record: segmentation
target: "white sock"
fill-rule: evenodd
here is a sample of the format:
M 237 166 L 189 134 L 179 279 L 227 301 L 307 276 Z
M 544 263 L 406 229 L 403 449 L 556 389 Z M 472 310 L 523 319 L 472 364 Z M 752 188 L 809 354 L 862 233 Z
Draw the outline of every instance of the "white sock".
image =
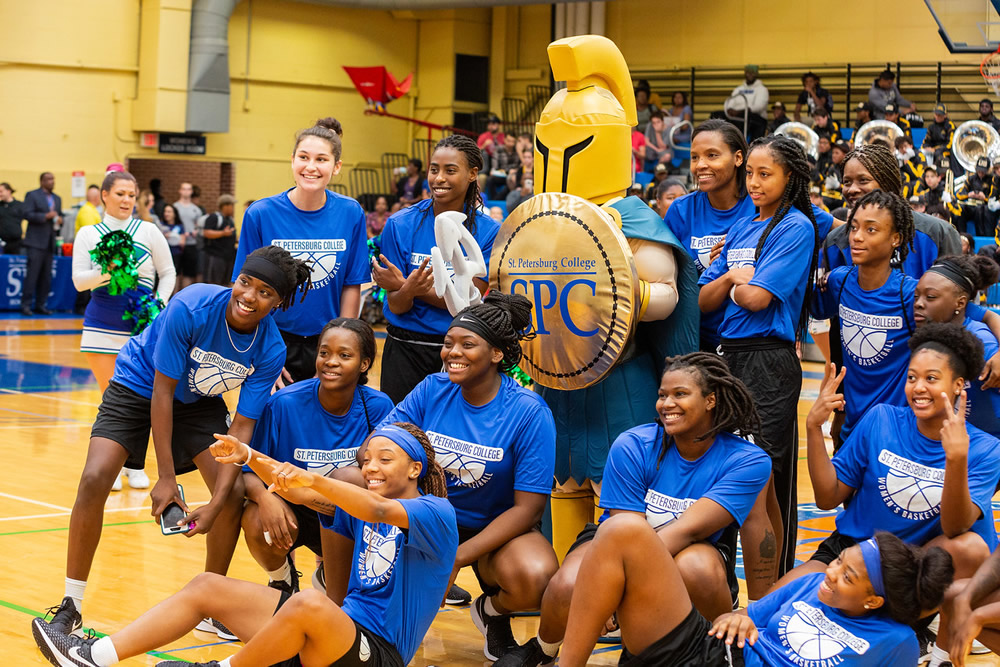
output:
M 286 559 L 279 568 L 273 571 L 268 571 L 268 575 L 271 581 L 284 581 L 291 586 L 292 581 L 291 568 L 287 559 Z
M 546 642 L 536 635 L 536 640 L 544 654 L 552 658 L 556 656 L 562 643 L 562 640 L 557 641 L 552 643 Z
M 487 615 L 492 616 L 498 616 L 502 614 L 495 609 L 492 602 L 491 598 L 487 597 L 485 601 L 484 607 L 484 611 Z
M 119 662 L 119 659 L 116 650 L 110 637 L 105 636 L 97 640 L 91 647 L 91 658 L 98 667 L 109 667 Z
M 931 644 L 931 657 L 927 667 L 939 667 L 944 662 L 949 660 L 949 653 L 935 644 Z
M 228 657 L 223 660 L 219 661 L 218 660 L 219 667 L 231 667 L 230 661 L 230 657 Z
M 74 602 L 79 613 L 82 608 L 82 603 L 87 583 L 86 581 L 72 579 L 67 577 L 65 580 L 65 588 L 64 597 L 70 597 Z

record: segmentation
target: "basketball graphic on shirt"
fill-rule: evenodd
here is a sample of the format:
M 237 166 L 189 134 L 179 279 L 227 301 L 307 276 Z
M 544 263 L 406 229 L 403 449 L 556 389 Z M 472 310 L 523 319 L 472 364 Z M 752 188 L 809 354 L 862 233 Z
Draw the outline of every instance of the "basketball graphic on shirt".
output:
M 463 485 L 472 485 L 479 481 L 485 473 L 485 463 L 468 456 L 453 452 L 443 452 L 435 450 L 437 461 L 446 473 L 454 477 Z
M 789 619 L 783 630 L 783 642 L 802 659 L 823 661 L 833 658 L 842 652 L 846 644 L 830 636 L 811 621 L 800 611 Z
M 435 459 L 445 472 L 449 483 L 468 487 L 480 487 L 488 483 L 493 473 L 487 473 L 487 463 L 500 463 L 504 457 L 504 449 L 497 447 L 486 446 L 429 430 L 426 433 L 435 451 Z
M 842 344 L 849 355 L 860 365 L 870 365 L 878 362 L 885 358 L 893 346 L 888 332 L 903 328 L 903 319 L 897 316 L 874 315 L 850 309 L 841 304 L 839 308 Z
M 939 507 L 943 490 L 943 485 L 935 481 L 919 479 L 913 476 L 894 470 L 890 470 L 885 477 L 886 494 L 887 498 L 907 512 L 916 513 L 928 512 Z
M 215 352 L 205 351 L 196 347 L 191 350 L 189 355 L 193 364 L 188 376 L 188 387 L 191 392 L 203 396 L 216 396 L 239 387 L 252 372 L 252 368 L 248 368 Z
M 295 258 L 308 262 L 311 268 L 311 278 L 313 288 L 321 288 L 327 285 L 336 275 L 341 263 L 339 256 L 347 251 L 347 243 L 345 239 L 274 239 L 271 244 L 284 248 Z
M 869 359 L 875 357 L 885 344 L 888 333 L 884 330 L 865 327 L 854 324 L 844 323 L 842 327 L 842 341 L 852 355 L 860 359 Z
M 391 574 L 398 551 L 397 536 L 401 534 L 398 528 L 392 527 L 387 535 L 382 535 L 373 530 L 369 526 L 365 526 L 364 533 L 365 546 L 363 551 L 359 554 L 363 573 L 362 579 L 364 584 L 377 585 L 385 582 Z
M 692 498 L 677 498 L 649 489 L 644 500 L 646 508 L 645 513 L 647 521 L 653 529 L 657 529 L 679 518 L 697 500 Z

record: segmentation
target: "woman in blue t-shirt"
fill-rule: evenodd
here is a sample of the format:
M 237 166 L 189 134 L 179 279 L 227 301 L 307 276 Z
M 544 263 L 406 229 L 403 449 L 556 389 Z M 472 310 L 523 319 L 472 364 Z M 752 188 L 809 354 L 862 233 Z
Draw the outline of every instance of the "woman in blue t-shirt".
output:
M 746 192 L 746 159 L 749 150 L 743 134 L 730 123 L 723 120 L 713 119 L 701 123 L 693 132 L 691 143 L 691 171 L 699 190 L 674 200 L 665 216 L 665 223 L 692 256 L 699 274 L 706 271 L 720 251 L 726 235 L 737 222 L 755 216 L 755 205 Z M 700 348 L 704 351 L 716 352 L 719 342 L 719 330 L 725 310 L 721 309 L 702 313 L 700 335 Z
M 770 459 L 759 447 L 733 434 L 751 435 L 760 425 L 751 395 L 743 383 L 731 375 L 725 361 L 713 353 L 697 352 L 667 359 L 656 402 L 659 422 L 635 427 L 621 434 L 612 445 L 604 472 L 600 505 L 605 511 L 599 522 L 626 512 L 645 517 L 674 558 L 695 607 L 709 619 L 733 608 L 733 587 L 738 592 L 735 570 L 735 534 L 752 510 L 766 515 L 764 489 L 770 477 Z M 538 635 L 499 661 L 496 666 L 534 667 L 552 663 L 565 633 L 567 618 L 580 567 L 600 526 L 588 523 L 544 591 Z M 754 572 L 762 564 L 748 557 L 746 571 Z M 773 571 L 774 557 L 764 568 Z
M 917 284 L 914 306 L 914 315 L 918 328 L 928 322 L 948 322 L 962 326 L 974 334 L 983 345 L 985 358 L 989 358 L 998 351 L 998 342 L 996 337 L 985 324 L 970 317 L 967 312 L 975 295 L 996 283 L 1000 269 L 995 261 L 987 257 L 978 255 L 953 255 L 939 258 L 927 271 Z M 968 386 L 968 422 L 995 437 L 1000 439 L 1000 389 L 984 389 L 982 381 L 977 378 L 970 380 Z
M 555 460 L 555 427 L 551 411 L 539 395 L 521 386 L 507 374 L 521 359 L 520 341 L 527 336 L 531 321 L 531 302 L 523 296 L 490 292 L 480 304 L 461 310 L 448 327 L 440 357 L 448 371 L 427 376 L 382 422 L 409 421 L 424 429 L 434 446 L 437 462 L 446 470 L 449 500 L 456 510 L 460 543 L 454 566 L 453 581 L 462 567 L 471 566 L 484 593 L 473 602 L 472 619 L 485 638 L 484 655 L 494 661 L 517 646 L 510 629 L 510 613 L 538 609 L 547 583 L 558 567 L 555 552 L 538 528 L 552 488 Z
M 374 428 L 394 408 L 391 400 L 382 392 L 366 387 L 369 370 L 377 355 L 374 333 L 367 323 L 359 319 L 339 318 L 328 323 L 321 332 L 315 367 L 317 377 L 287 386 L 270 397 L 256 426 L 251 444 L 257 451 L 274 460 L 293 463 L 317 474 L 361 484 L 361 474 L 357 465 L 359 448 Z M 270 467 L 262 464 L 244 468 L 247 503 L 242 516 L 243 533 L 251 555 L 268 574 L 270 586 L 291 592 L 299 590 L 298 577 L 290 552 L 305 545 L 318 556 L 323 556 L 323 539 L 317 512 L 332 512 L 328 502 L 317 495 L 289 501 L 266 491 L 271 482 Z M 318 570 L 313 581 L 325 582 L 324 571 Z
M 443 470 L 434 461 L 434 452 L 426 436 L 411 424 L 386 425 L 371 435 L 362 464 L 365 488 L 266 458 L 232 436 L 220 434 L 211 449 L 220 463 L 265 465 L 271 468 L 272 491 L 293 495 L 304 490 L 321 496 L 338 509 L 332 529 L 351 543 L 350 572 L 343 572 L 347 588 L 333 599 L 315 588 L 297 594 L 212 574 L 198 575 L 181 591 L 167 599 L 121 631 L 99 639 L 69 636 L 38 618 L 32 622 L 33 635 L 44 654 L 56 664 L 105 665 L 152 650 L 186 635 L 203 615 L 221 619 L 246 644 L 238 653 L 240 663 L 299 667 L 303 664 L 337 667 L 402 667 L 410 662 L 436 614 L 450 576 L 457 543 L 454 511 L 447 501 Z M 229 667 L 230 657 L 220 663 L 160 662 L 160 666 Z
M 772 135 L 753 142 L 747 161 L 747 190 L 760 211 L 755 219 L 746 220 L 728 234 L 721 254 L 700 278 L 699 306 L 704 314 L 725 307 L 720 333 L 722 352 L 735 376 L 743 380 L 754 397 L 762 424 L 760 444 L 771 456 L 773 479 L 769 492 L 768 514 L 777 536 L 778 575 L 794 566 L 797 520 L 797 408 L 802 378 L 795 345 L 804 327 L 815 272 L 819 233 L 808 191 L 811 168 L 800 146 L 788 137 Z
M 742 610 L 725 613 L 710 622 L 694 608 L 677 565 L 665 544 L 641 517 L 626 513 L 609 519 L 600 529 L 580 569 L 580 576 L 587 582 L 599 582 L 574 596 L 560 667 L 584 667 L 607 618 L 614 613 L 622 630 L 623 646 L 636 656 L 625 663 L 630 667 L 687 667 L 691 665 L 729 665 L 728 651 L 741 647 L 746 667 L 801 667 L 805 665 L 871 666 L 876 665 L 915 665 L 921 652 L 912 626 L 926 610 L 938 607 L 954 575 L 950 555 L 941 549 L 913 547 L 885 531 L 846 550 L 824 570 L 782 585 Z
M 836 375 L 834 365 L 827 366 L 819 395 L 807 418 L 808 465 L 817 507 L 829 511 L 850 500 L 836 519 L 836 531 L 817 548 L 811 560 L 786 575 L 786 580 L 820 571 L 846 548 L 871 537 L 876 529 L 886 530 L 911 544 L 941 546 L 954 558 L 956 577 L 969 577 L 997 545 L 991 501 L 1000 473 L 1000 459 L 996 455 L 998 440 L 966 422 L 966 379 L 976 377 L 983 365 L 983 346 L 973 334 L 956 324 L 929 323 L 920 327 L 908 341 L 912 351 L 904 387 L 908 407 L 881 405 L 870 408 L 832 459 L 828 456 L 821 428 L 833 409 L 843 406 L 846 397 L 836 392 L 845 370 Z
M 365 212 L 357 200 L 328 190 L 329 181 L 341 171 L 342 127 L 335 118 L 324 118 L 297 134 L 291 164 L 295 186 L 287 191 L 255 201 L 244 213 L 235 265 L 239 267 L 246 256 L 261 246 L 274 245 L 285 248 L 293 257 L 309 262 L 311 270 L 312 290 L 302 302 L 274 317 L 287 348 L 286 362 L 276 388 L 314 377 L 319 332 L 327 322 L 341 316 L 358 317 L 361 307 L 360 286 L 370 280 Z
M 118 356 L 115 372 L 103 397 L 91 434 L 87 456 L 70 522 L 64 598 L 51 622 L 69 633 L 81 627 L 82 599 L 101 532 L 104 506 L 114 481 L 126 461 L 144 464 L 151 431 L 159 478 L 150 493 L 155 521 L 171 502 L 188 510 L 178 491 L 176 475 L 198 469 L 213 494 L 210 503 L 189 513 L 181 523 L 191 526 L 187 536 L 207 532 L 206 571 L 226 574 L 237 541 L 244 493 L 237 471 L 218 465 L 208 451 L 215 432 L 227 432 L 249 440 L 283 362 L 284 351 L 273 320 L 267 315 L 290 305 L 301 287 L 308 292 L 309 268 L 278 247 L 270 246 L 255 251 L 245 262 L 232 289 L 198 283 L 180 291 L 142 333 L 126 342 Z M 229 411 L 220 394 L 241 387 L 236 413 L 230 424 Z
M 387 337 L 382 355 L 380 388 L 397 404 L 428 375 L 441 370 L 441 342 L 452 318 L 443 299 L 434 292 L 433 272 L 429 263 L 432 248 L 436 245 L 434 226 L 435 217 L 446 211 L 464 212 L 467 218 L 464 224 L 479 244 L 487 266 L 499 225 L 482 210 L 477 178 L 483 167 L 482 154 L 474 141 L 463 135 L 451 135 L 438 142 L 431 157 L 428 174 L 432 197 L 401 210 L 389 218 L 380 238 L 381 253 L 372 265 L 372 276 L 379 286 L 387 291 L 382 310 L 387 321 Z M 476 277 L 473 282 L 484 293 L 488 282 Z

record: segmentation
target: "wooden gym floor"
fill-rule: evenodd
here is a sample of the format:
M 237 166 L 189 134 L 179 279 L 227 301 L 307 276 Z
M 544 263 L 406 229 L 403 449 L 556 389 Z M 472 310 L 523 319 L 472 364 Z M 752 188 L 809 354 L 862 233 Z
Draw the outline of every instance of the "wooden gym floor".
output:
M 0 458 L 8 471 L 0 484 L 0 579 L 0 652 L 14 665 L 47 665 L 35 646 L 29 630 L 30 619 L 61 600 L 70 510 L 86 454 L 89 431 L 101 399 L 83 355 L 78 351 L 82 320 L 67 315 L 30 319 L 3 313 L 0 317 Z M 204 539 L 162 535 L 150 516 L 147 490 L 130 490 L 126 483 L 124 491 L 113 493 L 107 502 L 103 534 L 91 576 L 84 608 L 85 625 L 105 634 L 114 631 L 181 587 L 203 569 Z M 467 608 L 442 608 L 412 663 L 416 667 L 489 665 L 482 655 L 482 639 L 472 624 Z M 833 528 L 833 512 L 818 511 L 812 503 L 805 460 L 804 434 L 800 442 L 799 531 L 799 559 L 806 559 Z M 209 634 L 194 632 L 157 652 L 126 660 L 127 665 L 152 665 L 163 659 L 198 661 L 223 658 L 234 653 L 237 646 Z M 266 578 L 241 541 L 229 575 L 266 584 Z M 817 392 L 823 368 L 807 362 L 799 411 L 800 425 Z M 188 503 L 206 503 L 210 496 L 198 473 L 181 476 Z M 614 665 L 619 659 L 618 645 L 598 645 L 590 665 Z M 512 626 L 519 641 L 526 641 L 538 626 L 535 617 L 516 618 Z M 308 586 L 313 567 L 309 550 L 299 550 L 299 569 L 304 572 L 303 586 Z M 462 572 L 457 582 L 476 595 L 479 589 L 469 569 Z M 1000 661 L 993 655 L 971 658 L 972 665 L 999 665 Z M 155 469 L 151 447 L 146 471 L 153 477 Z M 370 375 L 378 384 L 378 362 Z

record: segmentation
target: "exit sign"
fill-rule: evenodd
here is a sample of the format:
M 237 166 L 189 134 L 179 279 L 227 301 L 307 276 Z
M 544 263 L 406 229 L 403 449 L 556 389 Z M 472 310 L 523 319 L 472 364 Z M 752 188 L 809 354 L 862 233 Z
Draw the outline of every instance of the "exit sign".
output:
M 150 132 L 141 134 L 140 146 L 144 148 L 154 148 L 158 147 L 159 140 L 158 137 L 158 133 Z

